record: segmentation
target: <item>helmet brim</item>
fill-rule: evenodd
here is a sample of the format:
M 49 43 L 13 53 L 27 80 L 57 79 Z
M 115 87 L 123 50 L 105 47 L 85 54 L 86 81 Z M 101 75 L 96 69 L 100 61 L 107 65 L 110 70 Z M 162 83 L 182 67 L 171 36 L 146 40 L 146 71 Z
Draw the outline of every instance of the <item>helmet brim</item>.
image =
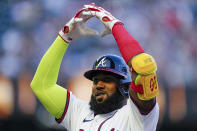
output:
M 92 81 L 94 76 L 98 74 L 99 73 L 107 73 L 113 75 L 114 75 L 118 78 L 121 79 L 125 79 L 126 77 L 123 73 L 117 72 L 117 71 L 104 68 L 100 68 L 102 69 L 96 69 L 90 70 L 85 72 L 84 75 L 86 78 Z

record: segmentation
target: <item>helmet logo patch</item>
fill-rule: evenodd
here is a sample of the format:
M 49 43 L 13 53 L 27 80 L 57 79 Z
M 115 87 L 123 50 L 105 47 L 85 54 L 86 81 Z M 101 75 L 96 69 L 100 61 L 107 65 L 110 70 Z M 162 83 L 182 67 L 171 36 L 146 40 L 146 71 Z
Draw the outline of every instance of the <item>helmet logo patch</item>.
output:
M 106 64 L 106 60 L 105 62 L 106 57 L 104 57 L 104 58 L 100 60 L 100 61 L 96 66 L 97 69 L 101 64 L 102 67 L 106 67 L 107 65 Z

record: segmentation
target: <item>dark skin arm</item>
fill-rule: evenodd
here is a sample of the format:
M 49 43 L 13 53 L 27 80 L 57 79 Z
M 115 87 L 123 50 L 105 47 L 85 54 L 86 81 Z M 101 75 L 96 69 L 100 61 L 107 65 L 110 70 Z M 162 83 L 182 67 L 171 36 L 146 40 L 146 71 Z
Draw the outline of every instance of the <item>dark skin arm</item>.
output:
M 156 103 L 156 98 L 150 99 L 152 100 L 143 101 L 145 100 L 140 100 L 138 97 L 136 92 L 134 92 L 130 87 L 129 92 L 130 97 L 132 100 L 136 105 L 141 113 L 141 114 L 145 115 L 147 114 L 152 110 Z M 132 81 L 136 81 L 135 80 L 137 76 L 137 73 L 135 71 L 131 71 Z M 131 69 L 131 58 L 128 62 L 128 65 Z

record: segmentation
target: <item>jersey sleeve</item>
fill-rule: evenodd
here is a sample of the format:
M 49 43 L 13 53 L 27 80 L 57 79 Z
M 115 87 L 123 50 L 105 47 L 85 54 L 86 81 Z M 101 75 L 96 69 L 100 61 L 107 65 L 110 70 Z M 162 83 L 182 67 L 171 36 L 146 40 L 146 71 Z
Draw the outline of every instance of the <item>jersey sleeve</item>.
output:
M 49 112 L 56 118 L 60 118 L 63 113 L 65 105 L 67 101 L 69 94 L 66 89 L 56 84 L 58 76 L 60 66 L 65 52 L 68 46 L 68 44 L 66 43 L 58 36 L 51 46 L 42 58 L 35 74 L 33 79 L 31 83 L 31 87 L 33 91 L 37 97 L 43 105 L 47 110 Z
M 143 131 L 155 131 L 157 126 L 159 115 L 159 108 L 158 103 L 156 103 L 153 109 L 149 113 L 145 115 L 141 114 L 139 110 L 136 105 L 135 105 L 131 99 L 128 99 L 128 106 L 130 109 L 130 114 L 131 112 L 130 116 L 132 120 L 133 118 L 141 127 Z
M 83 121 L 82 120 L 86 114 L 89 110 L 88 102 L 78 99 L 77 97 L 72 94 L 72 92 L 68 92 L 67 102 L 66 103 L 64 112 L 61 118 L 57 119 L 56 118 L 56 122 L 60 124 L 60 125 L 64 127 L 68 130 L 71 131 L 69 130 L 77 129 L 79 125 L 78 126 L 79 121 Z

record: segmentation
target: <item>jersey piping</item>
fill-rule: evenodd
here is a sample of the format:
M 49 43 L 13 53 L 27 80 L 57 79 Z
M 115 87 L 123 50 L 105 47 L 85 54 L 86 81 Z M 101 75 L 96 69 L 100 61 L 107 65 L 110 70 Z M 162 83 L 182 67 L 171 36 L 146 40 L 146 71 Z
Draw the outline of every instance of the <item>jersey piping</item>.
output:
M 61 117 L 62 118 L 56 119 L 55 117 L 55 120 L 58 121 L 56 122 L 60 124 L 63 120 L 65 116 L 69 105 L 70 97 L 70 93 L 67 89 L 67 95 L 65 107 L 64 112 Z

